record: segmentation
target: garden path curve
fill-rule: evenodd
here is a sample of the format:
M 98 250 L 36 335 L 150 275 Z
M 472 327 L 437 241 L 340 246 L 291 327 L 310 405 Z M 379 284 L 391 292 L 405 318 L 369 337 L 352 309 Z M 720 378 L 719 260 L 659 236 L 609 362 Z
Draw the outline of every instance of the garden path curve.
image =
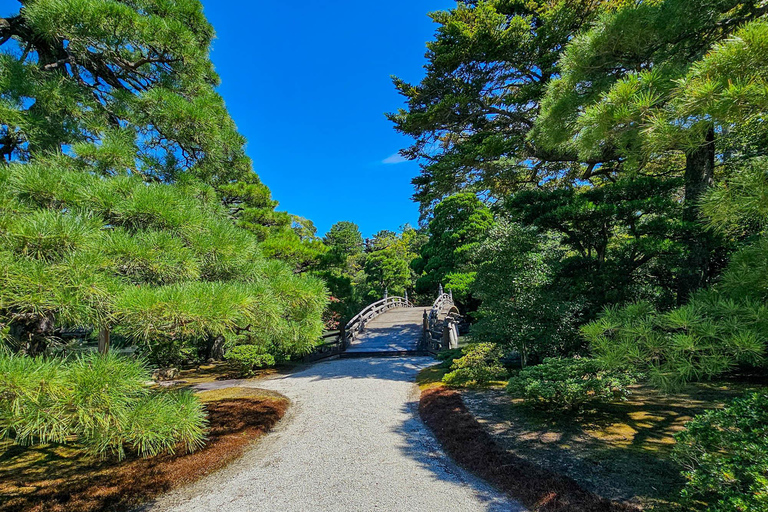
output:
M 414 384 L 417 373 L 435 361 L 425 357 L 366 357 L 334 360 L 315 364 L 299 372 L 271 379 L 240 384 L 277 391 L 292 400 L 292 406 L 283 421 L 240 459 L 226 468 L 163 497 L 143 510 L 188 512 L 325 511 L 443 512 L 507 511 L 522 512 L 526 510 L 458 467 L 442 453 L 436 441 L 418 417 L 418 387 Z M 383 331 L 372 329 L 380 343 Z

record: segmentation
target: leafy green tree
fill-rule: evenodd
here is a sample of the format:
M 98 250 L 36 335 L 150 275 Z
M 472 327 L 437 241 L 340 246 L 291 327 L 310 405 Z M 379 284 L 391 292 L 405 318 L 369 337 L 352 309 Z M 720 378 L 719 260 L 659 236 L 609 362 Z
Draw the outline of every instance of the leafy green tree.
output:
M 469 288 L 473 278 L 474 266 L 471 253 L 484 238 L 494 222 L 492 213 L 475 194 L 463 192 L 449 197 L 438 203 L 434 210 L 434 215 L 428 226 L 429 239 L 422 247 L 420 257 L 413 262 L 413 268 L 420 277 L 416 283 L 416 292 L 433 294 L 437 291 L 440 284 L 452 289 L 457 300 L 467 305 L 471 302 Z
M 15 348 L 37 355 L 57 340 L 61 329 L 90 325 L 111 329 L 147 347 L 160 364 L 193 358 L 200 349 L 204 358 L 222 350 L 225 342 L 235 343 L 244 336 L 262 343 L 276 343 L 298 353 L 309 351 L 320 331 L 320 313 L 325 303 L 322 284 L 313 279 L 296 276 L 286 265 L 262 257 L 257 237 L 231 223 L 212 188 L 201 185 L 146 184 L 139 176 L 99 177 L 73 157 L 61 156 L 0 167 L 0 260 L 4 262 L 0 277 L 0 319 Z
M 0 20 L 2 113 L 0 117 L 0 153 L 9 159 L 27 160 L 34 154 L 72 147 L 84 160 L 98 162 L 96 170 L 102 173 L 130 171 L 150 179 L 171 180 L 188 173 L 213 185 L 226 183 L 251 170 L 243 149 L 244 139 L 237 130 L 215 88 L 220 83 L 208 56 L 214 30 L 204 17 L 199 0 L 184 0 L 170 4 L 151 0 L 128 2 L 113 0 L 25 0 L 17 13 Z
M 367 288 L 366 296 L 367 301 L 380 299 L 386 290 L 392 295 L 402 295 L 408 290 L 413 290 L 413 275 L 410 268 L 411 261 L 416 257 L 416 253 L 423 239 L 416 230 L 406 224 L 401 228 L 399 233 L 392 231 L 384 230 L 377 233 L 370 239 L 366 241 L 366 247 L 364 271 Z
M 585 0 L 564 2 L 509 0 L 459 1 L 453 10 L 433 12 L 430 16 L 439 25 L 435 40 L 428 44 L 426 75 L 416 86 L 395 77 L 395 87 L 406 98 L 407 108 L 388 115 L 398 131 L 415 138 L 414 144 L 402 153 L 409 158 L 422 158 L 422 174 L 413 181 L 417 189 L 416 197 L 425 216 L 443 198 L 467 189 L 501 198 L 522 187 L 540 184 L 545 178 L 548 186 L 579 175 L 582 169 L 573 155 L 553 154 L 533 144 L 528 137 L 538 115 L 541 100 L 551 79 L 559 74 L 559 58 L 568 41 L 594 18 L 601 4 L 613 3 Z
M 675 273 L 684 264 L 681 257 L 685 250 L 680 217 L 680 206 L 677 195 L 681 183 L 680 179 L 665 179 L 638 176 L 606 183 L 601 186 L 562 187 L 555 190 L 535 190 L 519 192 L 502 203 L 502 210 L 518 222 L 535 228 L 546 237 L 555 236 L 563 250 L 561 257 L 552 264 L 553 287 L 558 288 L 563 301 L 579 300 L 585 308 L 580 316 L 587 320 L 593 318 L 605 305 L 626 303 L 641 299 L 650 301 L 661 307 L 671 307 L 676 301 Z
M 476 279 L 472 285 L 472 294 L 482 302 L 476 314 L 477 320 L 471 329 L 472 336 L 481 341 L 497 344 L 519 354 L 523 366 L 547 356 L 554 356 L 570 353 L 579 349 L 577 326 L 583 306 L 577 299 L 567 301 L 561 288 L 552 286 L 555 272 L 553 268 L 561 256 L 555 240 L 548 241 L 533 230 L 503 220 L 489 232 L 487 237 L 474 252 L 478 262 Z
M 364 243 L 363 238 L 358 226 L 354 222 L 342 221 L 334 224 L 323 238 L 323 242 L 329 249 L 332 254 L 340 259 L 345 259 L 350 256 L 354 256 L 361 253 L 364 249 Z

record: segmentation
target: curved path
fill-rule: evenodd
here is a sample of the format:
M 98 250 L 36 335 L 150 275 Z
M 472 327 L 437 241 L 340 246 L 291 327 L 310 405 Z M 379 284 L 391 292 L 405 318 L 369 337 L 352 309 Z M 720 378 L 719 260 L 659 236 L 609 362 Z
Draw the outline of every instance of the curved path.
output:
M 155 511 L 199 512 L 262 511 L 384 511 L 521 511 L 525 510 L 457 467 L 440 451 L 434 439 L 420 420 L 417 413 L 418 389 L 414 383 L 416 374 L 434 361 L 423 357 L 380 357 L 335 360 L 316 364 L 298 373 L 248 384 L 282 393 L 293 401 L 288 415 L 277 428 L 234 464 L 195 483 L 165 496 L 147 509 Z M 373 322 L 385 323 L 389 312 Z M 393 324 L 392 330 L 403 330 Z

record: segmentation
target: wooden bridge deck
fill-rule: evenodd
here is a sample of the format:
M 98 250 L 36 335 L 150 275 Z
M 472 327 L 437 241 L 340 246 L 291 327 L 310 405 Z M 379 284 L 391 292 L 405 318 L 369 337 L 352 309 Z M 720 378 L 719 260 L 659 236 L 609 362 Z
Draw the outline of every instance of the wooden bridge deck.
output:
M 364 330 L 345 352 L 346 357 L 359 357 L 367 355 L 395 355 L 417 352 L 422 336 L 422 323 L 424 308 L 417 307 L 415 308 L 395 308 L 380 315 L 369 322 Z

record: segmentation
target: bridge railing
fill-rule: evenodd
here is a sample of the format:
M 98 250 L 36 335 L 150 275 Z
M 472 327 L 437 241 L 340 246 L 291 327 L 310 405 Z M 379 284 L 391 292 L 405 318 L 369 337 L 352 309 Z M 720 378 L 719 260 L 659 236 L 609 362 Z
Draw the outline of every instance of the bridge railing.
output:
M 461 320 L 461 316 L 454 302 L 452 292 L 444 293 L 441 285 L 439 294 L 429 312 L 424 311 L 423 324 L 423 337 L 422 348 L 434 354 L 442 350 L 452 348 L 458 348 L 458 325 Z M 444 314 L 445 309 L 449 310 Z
M 349 321 L 344 328 L 344 335 L 345 349 L 364 330 L 367 323 L 388 310 L 400 307 L 414 307 L 406 297 L 392 296 L 394 297 L 387 297 L 368 306 Z
M 366 324 L 378 316 L 391 309 L 403 307 L 414 307 L 407 297 L 391 296 L 380 300 L 369 305 L 356 315 L 339 330 L 326 333 L 320 338 L 324 341 L 318 345 L 313 352 L 304 358 L 305 363 L 340 354 L 346 350 L 365 328 Z

